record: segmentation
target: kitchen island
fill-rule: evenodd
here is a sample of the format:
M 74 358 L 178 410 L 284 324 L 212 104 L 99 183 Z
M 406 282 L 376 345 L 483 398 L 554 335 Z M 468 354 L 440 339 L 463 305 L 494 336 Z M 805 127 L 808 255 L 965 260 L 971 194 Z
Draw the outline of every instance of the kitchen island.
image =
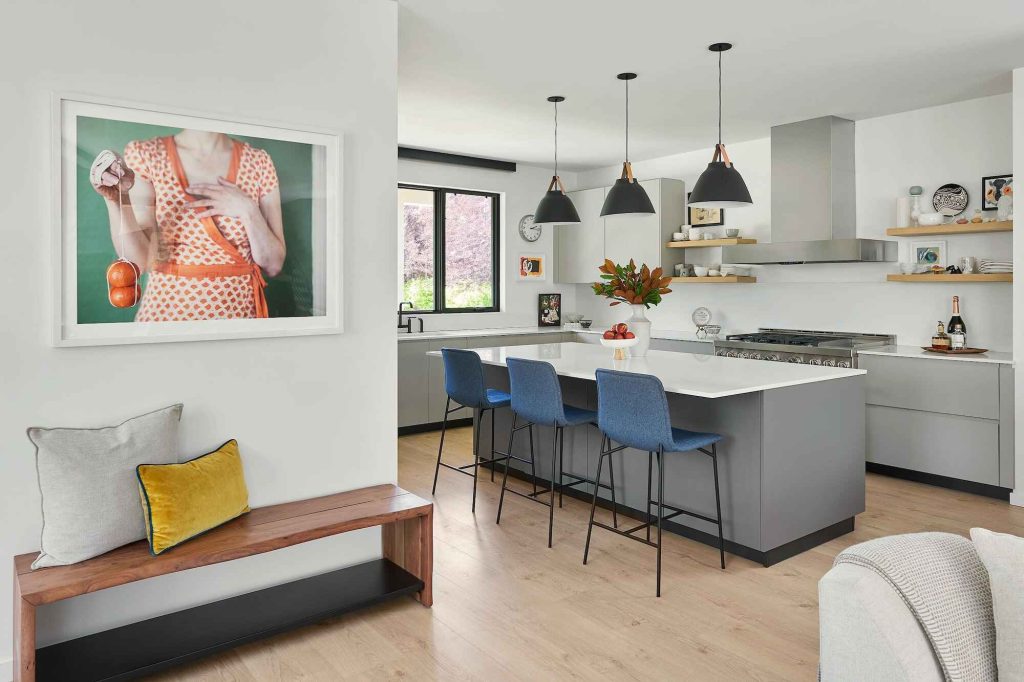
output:
M 611 349 L 582 343 L 553 343 L 505 347 L 471 348 L 481 356 L 488 386 L 508 390 L 506 358 L 513 357 L 550 361 L 559 376 L 565 402 L 580 407 L 597 410 L 595 370 L 602 367 L 659 376 L 666 389 L 673 425 L 691 430 L 718 432 L 724 437 L 719 447 L 724 532 L 729 552 L 770 565 L 853 530 L 854 516 L 865 509 L 865 371 L 651 350 L 646 357 L 613 361 Z M 700 455 L 677 453 L 667 455 L 665 478 L 666 503 L 714 517 L 715 502 L 710 460 Z M 629 449 L 614 455 L 617 498 L 620 505 L 642 515 L 646 490 L 647 453 Z M 564 471 L 593 479 L 602 437 L 597 428 L 584 426 L 565 430 Z M 669 530 L 716 546 L 716 526 L 696 518 L 679 517 L 665 525 Z M 552 429 L 541 428 L 536 443 L 537 472 L 544 478 L 551 467 Z M 496 410 L 496 449 L 505 450 L 511 423 L 510 410 Z M 515 439 L 513 450 L 518 456 L 528 457 L 529 441 L 524 430 Z M 490 444 L 490 417 L 481 423 L 481 444 Z M 576 486 L 585 499 L 590 499 L 591 485 Z M 527 466 L 513 463 L 519 477 L 526 476 Z

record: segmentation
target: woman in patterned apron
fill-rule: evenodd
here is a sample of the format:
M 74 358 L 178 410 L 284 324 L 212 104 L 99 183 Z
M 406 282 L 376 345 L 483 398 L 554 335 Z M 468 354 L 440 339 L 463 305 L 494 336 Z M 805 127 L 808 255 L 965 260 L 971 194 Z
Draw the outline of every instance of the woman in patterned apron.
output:
M 184 129 L 173 136 L 133 141 L 125 147 L 123 158 L 111 152 L 102 152 L 94 162 L 91 174 L 92 184 L 108 206 L 112 242 L 120 257 L 135 263 L 149 276 L 135 320 L 139 322 L 187 321 L 268 317 L 264 273 L 271 278 L 280 272 L 286 255 L 277 173 L 268 152 L 219 133 Z

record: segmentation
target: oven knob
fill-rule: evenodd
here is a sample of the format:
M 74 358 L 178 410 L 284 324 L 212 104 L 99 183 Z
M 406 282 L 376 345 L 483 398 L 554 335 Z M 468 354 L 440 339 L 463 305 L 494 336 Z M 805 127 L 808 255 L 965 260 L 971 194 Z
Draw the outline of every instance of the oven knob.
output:
M 823 361 L 823 365 L 829 367 L 836 367 L 836 361 L 832 359 L 828 359 L 828 360 Z
M 797 355 L 793 355 L 788 357 L 786 361 L 790 363 L 804 363 L 802 356 Z
M 838 367 L 847 368 L 851 368 L 853 364 L 849 361 L 838 361 L 837 365 Z
M 728 352 L 727 357 L 733 358 L 737 358 L 739 357 L 739 353 L 737 351 L 733 350 Z
M 818 366 L 822 365 L 823 364 L 821 358 L 813 357 L 812 358 L 808 360 L 807 364 Z
M 775 361 L 777 362 L 781 361 L 781 357 L 777 354 L 776 353 L 772 353 L 763 357 L 763 359 L 771 361 Z

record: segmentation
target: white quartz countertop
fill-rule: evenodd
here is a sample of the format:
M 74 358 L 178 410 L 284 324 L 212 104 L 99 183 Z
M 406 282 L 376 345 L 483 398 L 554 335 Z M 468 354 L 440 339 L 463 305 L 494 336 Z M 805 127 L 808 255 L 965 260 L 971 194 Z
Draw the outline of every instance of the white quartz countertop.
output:
M 715 338 L 724 339 L 724 334 L 721 334 L 717 337 L 707 336 L 701 337 L 697 336 L 696 332 L 689 331 L 658 329 L 651 329 L 651 338 L 658 339 L 688 341 L 706 343 L 710 344 L 714 342 Z M 575 331 L 580 333 L 601 334 L 605 331 L 607 327 L 603 326 L 599 328 L 595 327 L 588 329 L 570 329 L 566 331 Z
M 1012 353 L 990 351 L 982 354 L 956 355 L 928 352 L 919 346 L 899 345 L 861 350 L 857 351 L 859 355 L 867 355 L 890 356 L 946 361 L 994 363 L 999 364 L 1012 364 Z
M 562 376 L 594 380 L 596 369 L 603 368 L 655 375 L 661 380 L 667 392 L 704 398 L 717 398 L 867 374 L 865 370 L 837 368 L 721 357 L 712 355 L 650 350 L 646 357 L 614 361 L 612 350 L 599 345 L 579 343 L 553 343 L 469 349 L 478 353 L 485 364 L 504 366 L 508 357 L 542 360 L 552 364 L 558 374 Z M 431 351 L 429 355 L 440 355 L 440 351 Z
M 431 331 L 407 333 L 403 331 L 398 332 L 398 341 L 433 340 L 448 338 L 459 338 L 490 337 L 511 335 L 557 333 L 578 331 L 571 329 L 566 329 L 562 327 L 511 327 L 509 328 L 499 328 Z

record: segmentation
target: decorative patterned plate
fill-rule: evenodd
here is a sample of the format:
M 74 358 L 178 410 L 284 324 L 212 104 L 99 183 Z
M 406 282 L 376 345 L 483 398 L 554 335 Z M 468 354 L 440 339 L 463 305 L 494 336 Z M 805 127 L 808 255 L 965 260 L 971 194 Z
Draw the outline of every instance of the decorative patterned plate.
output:
M 956 350 L 943 348 L 938 348 L 930 346 L 923 346 L 922 349 L 929 352 L 944 354 L 952 354 L 956 355 L 961 354 L 979 354 L 987 352 L 989 349 L 977 348 L 965 348 Z
M 961 185 L 950 183 L 940 187 L 934 192 L 932 203 L 934 210 L 943 214 L 944 216 L 951 217 L 959 215 L 964 212 L 968 204 L 969 198 L 967 190 Z

